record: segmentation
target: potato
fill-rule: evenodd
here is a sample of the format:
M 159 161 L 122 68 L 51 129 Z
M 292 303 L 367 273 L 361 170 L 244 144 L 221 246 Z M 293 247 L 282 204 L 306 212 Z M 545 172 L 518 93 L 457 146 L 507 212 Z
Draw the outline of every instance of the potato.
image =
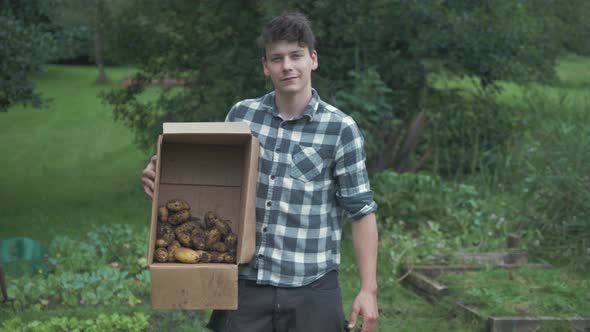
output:
M 211 250 L 213 250 L 217 252 L 223 253 L 228 251 L 228 249 L 226 245 L 222 242 L 216 242 L 218 243 L 214 243 L 211 247 Z
M 190 217 L 190 211 L 188 210 L 182 210 L 182 211 L 174 213 L 168 216 L 168 223 L 169 223 L 173 225 L 178 225 L 187 221 Z
M 225 253 L 224 255 L 224 259 L 225 263 L 236 263 L 236 256 L 233 254 L 229 253 Z
M 207 242 L 206 233 L 202 232 L 199 232 L 195 230 L 191 235 L 191 244 L 194 249 L 201 250 L 205 250 L 207 247 Z
M 234 249 L 237 247 L 237 235 L 234 233 L 232 233 L 227 236 L 226 237 L 224 242 L 229 250 Z
M 189 221 L 194 222 L 202 229 L 205 230 L 207 229 L 207 226 L 204 220 L 200 218 L 193 216 L 191 216 L 189 220 Z
M 186 232 L 182 232 L 177 235 L 177 239 L 183 247 L 191 247 L 191 237 L 190 233 Z
M 214 227 L 217 228 L 222 235 L 225 236 L 231 233 L 231 229 L 230 222 L 231 221 L 227 220 L 216 219 L 212 222 L 214 223 Z
M 198 250 L 194 250 L 187 248 L 177 248 L 174 252 L 175 259 L 182 263 L 193 264 L 198 263 L 201 259 L 205 251 Z M 210 259 L 210 255 L 207 255 L 209 259 Z
M 156 240 L 156 246 L 157 248 L 166 247 L 169 245 L 169 241 L 163 238 L 160 238 Z
M 179 241 L 175 240 L 167 247 L 168 253 L 168 262 L 175 262 L 176 260 L 174 256 L 174 251 L 177 249 L 182 247 Z
M 214 263 L 224 263 L 225 254 L 217 252 L 210 252 L 211 258 L 211 262 Z
M 160 206 L 158 209 L 158 216 L 160 221 L 164 223 L 166 223 L 168 220 L 168 214 L 169 216 L 168 209 L 167 210 L 166 206 Z
M 167 202 L 166 206 L 169 210 L 173 212 L 177 212 L 185 210 L 190 210 L 190 205 L 186 201 L 178 199 L 174 199 Z
M 191 234 L 192 231 L 197 228 L 200 228 L 198 224 L 196 222 L 192 221 L 187 221 L 176 227 L 175 232 L 176 236 L 178 237 L 180 232 L 181 233 L 186 232 L 186 233 Z
M 203 251 L 200 258 L 199 263 L 211 263 L 212 261 L 212 257 L 210 253 L 208 252 Z
M 207 248 L 212 248 L 213 245 L 221 240 L 221 234 L 218 229 L 214 228 L 207 232 L 206 238 L 206 242 Z
M 167 262 L 168 260 L 168 252 L 166 248 L 159 248 L 155 251 L 154 256 L 154 260 L 158 262 Z
M 218 215 L 215 212 L 211 211 L 207 211 L 204 216 L 204 220 L 207 226 L 207 228 L 208 230 L 214 227 L 215 223 L 215 220 L 219 219 Z
M 176 239 L 173 226 L 169 225 L 171 224 L 158 223 L 157 230 L 157 238 L 165 240 L 167 245 L 169 244 Z
M 157 228 L 157 237 L 160 238 L 165 237 L 165 234 L 170 233 L 174 233 L 174 228 L 170 224 L 164 223 L 158 223 Z

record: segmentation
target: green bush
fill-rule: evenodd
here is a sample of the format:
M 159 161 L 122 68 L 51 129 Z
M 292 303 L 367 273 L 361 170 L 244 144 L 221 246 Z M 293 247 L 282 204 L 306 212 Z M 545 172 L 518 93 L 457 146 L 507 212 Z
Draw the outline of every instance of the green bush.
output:
M 116 263 L 125 270 L 134 273 L 141 271 L 146 264 L 147 247 L 148 237 L 147 229 L 141 231 L 129 225 L 121 224 L 107 225 L 95 226 L 87 235 L 88 243 L 96 248 L 99 257 L 109 263 Z
M 524 204 L 521 211 L 524 228 L 538 230 L 542 237 L 540 245 L 536 249 L 538 253 L 557 262 L 582 263 L 574 265 L 576 269 L 587 269 L 590 265 L 590 206 L 590 128 L 590 114 L 588 110 L 590 100 L 581 98 L 576 99 L 565 95 L 549 96 L 534 92 L 528 97 L 529 105 L 527 112 L 531 126 L 511 152 L 511 157 L 508 161 L 505 182 L 512 185 L 514 191 Z
M 102 305 L 125 304 L 133 306 L 140 303 L 148 296 L 150 283 L 149 274 L 146 270 L 147 234 L 138 231 L 129 225 L 114 224 L 95 226 L 83 239 L 77 240 L 61 236 L 54 239 L 49 248 L 49 262 L 52 270 L 47 276 L 39 274 L 9 280 L 9 294 L 16 299 L 15 306 L 16 310 L 27 309 L 40 310 L 44 308 L 57 306 L 74 307 L 86 305 Z
M 146 266 L 147 244 L 148 234 L 129 225 L 119 224 L 95 226 L 80 241 L 61 236 L 55 238 L 51 243 L 49 249 L 49 261 L 53 268 L 53 272 L 58 274 L 65 271 L 72 272 L 90 272 L 99 267 L 111 264 L 121 268 L 130 273 L 138 273 Z
M 30 309 L 39 310 L 50 307 L 72 307 L 121 304 L 133 306 L 142 302 L 149 293 L 149 273 L 145 271 L 135 276 L 131 276 L 128 272 L 110 267 L 101 267 L 94 271 L 81 273 L 65 272 L 58 275 L 51 274 L 47 277 L 39 276 L 25 277 L 9 281 L 8 293 L 15 299 L 14 307 L 17 311 Z
M 431 96 L 431 107 L 428 114 L 429 126 L 426 139 L 433 155 L 430 169 L 437 174 L 447 177 L 459 177 L 466 174 L 475 174 L 480 171 L 487 172 L 496 168 L 501 161 L 511 137 L 516 127 L 516 119 L 511 108 L 497 102 L 494 93 L 480 91 L 463 97 L 453 90 L 445 90 Z
M 450 248 L 462 248 L 466 251 L 475 246 L 480 250 L 503 247 L 505 242 L 505 237 L 511 230 L 512 225 L 504 214 L 503 208 L 495 205 L 490 206 L 474 186 L 444 181 L 440 177 L 423 173 L 405 173 L 401 174 L 390 171 L 385 171 L 374 176 L 371 181 L 376 200 L 379 205 L 379 225 L 381 234 L 386 235 L 406 231 L 415 231 L 414 236 L 421 234 L 425 229 L 441 233 L 451 243 Z M 398 228 L 403 224 L 403 229 Z

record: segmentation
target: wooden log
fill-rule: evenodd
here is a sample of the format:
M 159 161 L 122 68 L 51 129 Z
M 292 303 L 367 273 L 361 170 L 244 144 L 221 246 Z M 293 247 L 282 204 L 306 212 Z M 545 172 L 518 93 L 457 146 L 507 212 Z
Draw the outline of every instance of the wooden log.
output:
M 585 317 L 567 318 L 545 317 L 492 317 L 494 316 L 488 318 L 488 331 L 493 332 L 506 332 L 510 331 L 527 332 L 537 331 L 542 325 L 557 324 L 561 323 L 565 326 L 566 324 L 580 331 L 587 331 L 590 327 L 590 317 L 584 318 Z
M 513 252 L 508 252 L 498 253 L 494 252 L 482 253 L 457 253 L 452 255 L 452 259 L 461 263 L 472 263 L 484 265 L 524 264 L 528 264 L 528 256 L 526 252 L 522 251 L 517 251 Z
M 466 321 L 481 321 L 481 322 L 485 321 L 487 317 L 482 314 L 476 307 L 472 305 L 466 304 L 460 302 L 456 302 L 456 305 L 459 313 L 462 318 Z
M 479 265 L 421 265 L 419 266 L 414 266 L 413 269 L 415 271 L 425 275 L 431 278 L 435 278 L 443 273 L 452 272 L 456 273 L 457 272 L 476 271 L 486 269 L 491 266 Z M 544 268 L 544 269 L 553 267 L 549 264 L 520 264 L 507 264 L 492 266 L 490 267 L 497 268 L 511 269 L 524 267 L 535 268 Z
M 520 247 L 520 236 L 516 234 L 509 234 L 507 238 L 507 248 L 511 249 L 515 249 L 519 247 Z
M 415 288 L 426 295 L 435 298 L 439 298 L 448 294 L 448 287 L 439 283 L 420 273 L 415 271 L 411 271 L 406 274 L 404 281 L 408 283 Z

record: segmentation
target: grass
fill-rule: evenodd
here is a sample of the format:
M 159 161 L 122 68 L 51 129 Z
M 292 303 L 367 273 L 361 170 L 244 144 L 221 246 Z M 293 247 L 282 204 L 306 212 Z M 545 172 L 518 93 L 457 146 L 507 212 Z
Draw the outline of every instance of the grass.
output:
M 119 123 L 114 123 L 111 111 L 99 102 L 96 93 L 117 84 L 103 85 L 93 84 L 96 72 L 92 67 L 48 66 L 47 72 L 36 79 L 40 92 L 53 100 L 48 109 L 13 108 L 9 112 L 0 114 L 0 153 L 3 157 L 0 194 L 2 216 L 0 220 L 0 239 L 21 236 L 33 238 L 46 246 L 56 234 L 71 235 L 87 231 L 92 224 L 127 223 L 149 227 L 149 203 L 143 196 L 140 181 L 140 175 L 147 159 L 132 143 L 131 133 Z M 126 69 L 111 69 L 108 74 L 115 80 L 126 75 Z
M 548 316 L 566 318 L 586 316 L 590 313 L 590 281 L 559 269 L 550 269 L 542 270 L 524 267 L 517 269 L 495 269 L 487 271 L 475 271 L 462 274 L 450 273 L 441 275 L 437 280 L 449 287 L 451 297 L 453 301 L 462 301 L 466 303 L 475 304 L 483 314 L 497 316 Z

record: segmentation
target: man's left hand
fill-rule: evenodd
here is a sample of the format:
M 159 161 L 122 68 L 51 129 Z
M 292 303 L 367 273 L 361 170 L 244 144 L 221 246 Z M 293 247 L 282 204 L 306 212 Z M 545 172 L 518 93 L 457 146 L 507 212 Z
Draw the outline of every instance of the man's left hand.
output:
M 352 329 L 356 325 L 357 319 L 359 315 L 363 317 L 362 329 L 359 331 L 366 332 L 372 332 L 376 325 L 379 316 L 377 303 L 376 296 L 376 292 L 365 291 L 361 290 L 358 294 L 353 303 L 352 307 L 352 311 L 350 316 L 349 329 Z

